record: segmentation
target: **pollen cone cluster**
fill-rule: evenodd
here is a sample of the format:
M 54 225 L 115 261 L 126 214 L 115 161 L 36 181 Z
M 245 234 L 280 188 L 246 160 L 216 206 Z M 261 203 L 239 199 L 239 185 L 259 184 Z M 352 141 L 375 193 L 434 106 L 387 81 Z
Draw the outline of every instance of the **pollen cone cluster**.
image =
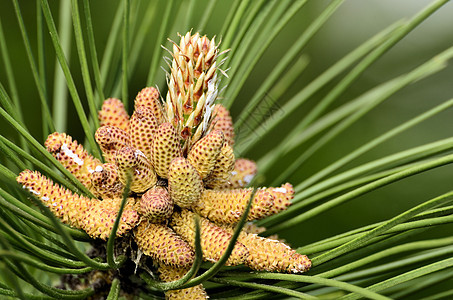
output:
M 98 115 L 101 126 L 96 131 L 95 138 L 102 151 L 104 162 L 92 156 L 79 144 L 64 133 L 52 133 L 45 143 L 47 150 L 92 193 L 91 197 L 76 194 L 59 186 L 37 171 L 24 170 L 16 179 L 21 185 L 49 208 L 57 217 L 70 226 L 82 229 L 94 238 L 107 239 L 111 233 L 123 197 L 127 198 L 116 235 L 131 234 L 140 250 L 158 264 L 161 281 L 172 281 L 181 277 L 193 263 L 195 256 L 195 216 L 199 215 L 201 243 L 204 260 L 214 262 L 220 259 L 227 249 L 234 231 L 234 226 L 242 217 L 247 205 L 251 200 L 252 204 L 247 220 L 252 222 L 283 211 L 290 205 L 295 192 L 289 182 L 279 187 L 258 188 L 254 194 L 253 189 L 248 187 L 257 171 L 254 161 L 234 157 L 234 131 L 232 119 L 227 109 L 220 104 L 214 104 L 218 93 L 218 71 L 224 74 L 220 69 L 218 44 L 204 36 L 189 33 L 182 36 L 179 44 L 174 43 L 167 81 L 168 91 L 165 101 L 161 100 L 158 90 L 152 86 L 142 89 L 135 98 L 134 111 L 130 117 L 120 100 L 112 98 L 105 100 Z M 250 226 L 243 229 L 227 262 L 228 265 L 246 265 L 252 269 L 262 271 L 297 273 L 306 272 L 312 263 L 306 256 L 297 253 L 285 244 L 277 240 L 261 237 L 250 231 Z M 202 285 L 187 289 L 166 292 L 167 299 L 203 299 L 207 297 Z M 123 195 L 126 187 L 130 194 Z

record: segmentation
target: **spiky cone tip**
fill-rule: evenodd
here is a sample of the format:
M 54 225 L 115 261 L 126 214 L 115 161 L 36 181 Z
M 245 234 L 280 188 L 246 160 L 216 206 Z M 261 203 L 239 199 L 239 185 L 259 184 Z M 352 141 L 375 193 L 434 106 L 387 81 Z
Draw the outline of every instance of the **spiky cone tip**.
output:
M 219 53 L 218 45 L 215 44 L 215 39 L 210 40 L 205 36 L 200 36 L 199 32 L 192 35 L 189 31 L 185 36 L 180 36 L 180 44 L 174 43 L 172 55 L 172 62 L 170 66 L 170 72 L 167 77 L 168 91 L 166 99 L 165 108 L 167 120 L 174 125 L 179 135 L 183 141 L 183 149 L 186 153 L 187 149 L 206 133 L 212 120 L 212 113 L 214 109 L 214 102 L 217 98 L 219 81 L 217 77 L 217 72 L 218 67 L 217 60 Z

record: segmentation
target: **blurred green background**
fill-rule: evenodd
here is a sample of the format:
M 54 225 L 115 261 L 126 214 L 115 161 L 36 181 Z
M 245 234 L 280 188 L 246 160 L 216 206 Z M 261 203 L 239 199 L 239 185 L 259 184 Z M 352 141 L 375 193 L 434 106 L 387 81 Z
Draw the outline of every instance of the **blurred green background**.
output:
M 373 35 L 401 18 L 409 18 L 431 1 L 405 0 L 399 1 L 383 0 L 367 1 L 346 1 L 314 38 L 303 52 L 310 60 L 308 67 L 279 101 L 275 109 L 342 57 Z M 407 179 L 354 200 L 298 227 L 281 233 L 290 243 L 297 246 L 352 229 L 389 218 L 415 205 L 451 189 L 452 184 L 452 168 L 449 166 Z M 444 70 L 397 93 L 321 150 L 287 180 L 297 183 L 366 142 L 403 122 L 452 97 L 453 93 L 453 68 L 451 64 Z M 358 96 L 373 87 L 412 69 L 440 52 L 453 45 L 453 3 L 449 3 L 432 16 L 370 68 L 340 98 L 333 106 L 337 106 Z M 6 0 L 1 0 L 0 18 L 8 42 L 7 46 L 11 59 L 28 128 L 38 140 L 45 141 L 41 123 L 40 104 L 12 4 Z M 234 119 L 278 61 L 310 22 L 316 18 L 329 1 L 310 1 L 285 28 L 273 43 L 252 73 L 231 110 Z M 451 136 L 452 111 L 447 111 L 374 149 L 356 161 L 344 167 L 341 171 L 401 150 Z M 157 33 L 159 21 L 163 14 L 159 13 L 166 1 L 156 1 L 156 11 L 147 42 L 142 46 L 136 67 L 130 75 L 129 94 L 129 104 L 140 89 L 144 87 Z M 91 6 L 98 56 L 102 56 L 119 1 L 92 1 Z M 258 159 L 276 144 L 282 137 L 329 89 L 325 89 L 316 94 L 309 102 L 291 115 L 285 123 L 263 139 L 260 144 L 244 155 L 252 159 Z M 37 39 L 36 10 L 34 1 L 20 1 L 21 8 L 35 56 Z M 203 33 L 212 36 L 220 33 L 230 1 L 219 1 L 213 14 Z M 45 36 L 46 52 L 47 93 L 51 96 L 53 90 L 55 54 L 49 36 Z M 61 128 L 78 140 L 83 140 L 83 133 L 71 101 L 68 101 L 69 121 L 66 128 Z M 70 66 L 81 96 L 85 98 L 75 44 L 72 40 Z M 184 25 L 183 8 L 179 14 L 175 13 L 173 17 L 181 21 L 167 36 L 173 40 L 177 39 L 177 32 L 183 33 L 192 28 L 197 31 L 198 18 Z M 304 149 L 299 149 L 291 153 L 264 175 L 266 185 Z M 15 132 L 0 119 L 1 135 L 15 136 Z M 164 71 L 160 69 L 156 84 L 165 93 Z M 113 92 L 112 82 L 105 91 L 106 97 L 121 97 Z M 8 91 L 5 70 L 0 66 L 0 79 Z M 52 1 L 51 8 L 58 23 L 58 1 Z M 148 17 L 144 11 L 132 12 L 131 19 Z M 121 70 L 120 56 L 116 61 L 116 73 Z M 435 230 L 452 230 L 452 226 L 444 226 Z M 8 164 L 4 158 L 0 156 L 0 163 Z M 135 47 L 133 39 L 130 44 L 131 52 Z M 206 5 L 207 1 L 199 1 L 199 5 Z M 163 59 L 160 64 L 166 67 Z

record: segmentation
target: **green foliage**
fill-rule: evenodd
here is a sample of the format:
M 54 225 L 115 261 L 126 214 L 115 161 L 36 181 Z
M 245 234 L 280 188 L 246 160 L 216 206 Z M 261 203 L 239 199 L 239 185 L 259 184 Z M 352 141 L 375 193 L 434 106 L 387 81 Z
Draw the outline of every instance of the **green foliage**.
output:
M 96 157 L 101 157 L 93 135 L 99 124 L 97 113 L 105 97 L 120 97 L 128 109 L 132 107 L 131 96 L 143 87 L 157 85 L 164 96 L 166 92 L 163 54 L 177 35 L 190 30 L 217 37 L 229 57 L 223 66 L 230 78 L 222 78 L 222 103 L 232 110 L 237 132 L 236 154 L 257 160 L 260 173 L 255 183 L 277 185 L 289 180 L 296 188 L 296 197 L 288 210 L 257 223 L 267 228 L 265 235 L 278 233 L 313 260 L 313 268 L 304 275 L 251 272 L 241 267 L 229 268 L 223 267 L 246 218 L 239 223 L 226 254 L 214 265 L 202 264 L 199 229 L 196 238 L 196 261 L 188 275 L 175 282 L 161 284 L 141 269 L 132 280 L 140 281 L 141 295 L 144 299 L 162 297 L 162 291 L 204 283 L 211 298 L 261 299 L 265 297 L 295 298 L 358 299 L 447 298 L 452 295 L 453 265 L 452 252 L 453 195 L 449 169 L 439 176 L 431 175 L 435 170 L 453 163 L 453 146 L 448 119 L 442 116 L 453 106 L 453 99 L 442 99 L 452 91 L 430 91 L 430 103 L 415 91 L 410 105 L 423 108 L 391 120 L 382 106 L 399 98 L 407 88 L 426 87 L 423 83 L 429 77 L 444 78 L 453 54 L 452 42 L 424 61 L 406 65 L 399 75 L 387 68 L 382 77 L 372 83 L 365 80 L 373 67 L 423 23 L 437 17 L 433 14 L 451 8 L 446 0 L 434 1 L 410 18 L 393 23 L 346 53 L 330 66 L 317 68 L 317 55 L 324 52 L 315 46 L 323 42 L 316 39 L 340 11 L 345 1 L 264 1 L 209 1 L 201 0 L 179 1 L 38 1 L 33 5 L 14 0 L 0 12 L 0 127 L 0 296 L 28 299 L 82 299 L 97 292 L 90 284 L 76 290 L 56 288 L 61 274 L 87 274 L 96 270 L 115 270 L 134 259 L 115 253 L 115 235 L 121 212 L 107 244 L 105 258 L 94 258 L 86 254 L 90 239 L 84 232 L 65 226 L 39 201 L 30 198 L 14 180 L 24 168 L 36 169 L 72 191 L 90 196 L 91 192 L 42 147 L 43 138 L 57 129 L 74 136 Z M 120 277 L 115 277 L 105 294 L 108 299 L 119 299 L 125 287 Z M 363 132 L 359 128 L 377 116 L 387 125 L 375 132 Z M 427 191 L 414 199 L 411 190 L 420 191 L 420 181 L 410 181 L 415 175 L 422 176 L 422 188 Z M 432 139 L 428 121 L 439 122 Z M 356 216 L 371 216 L 376 206 L 385 207 L 368 220 Z M 415 131 L 416 143 L 403 138 Z M 393 147 L 391 143 L 397 136 L 402 142 Z M 423 42 L 429 45 L 431 36 L 425 35 Z

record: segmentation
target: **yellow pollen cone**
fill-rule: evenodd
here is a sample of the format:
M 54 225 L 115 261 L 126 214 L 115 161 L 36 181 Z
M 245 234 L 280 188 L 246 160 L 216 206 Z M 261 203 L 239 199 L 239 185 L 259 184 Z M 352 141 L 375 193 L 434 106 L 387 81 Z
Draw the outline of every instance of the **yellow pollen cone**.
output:
M 117 150 L 130 145 L 130 141 L 129 134 L 125 131 L 119 128 L 114 126 L 106 125 L 107 126 L 102 126 L 98 128 L 95 134 L 95 138 L 101 149 L 106 162 L 113 162 Z
M 77 228 L 81 228 L 82 220 L 87 211 L 96 203 L 100 201 L 96 199 L 92 199 L 73 193 L 65 188 L 60 186 L 37 171 L 24 170 L 18 176 L 16 180 L 23 188 L 27 190 L 36 197 L 40 199 L 43 204 L 50 209 L 55 216 L 59 218 L 65 223 Z
M 275 188 L 267 188 L 266 191 L 267 191 L 274 196 L 274 204 L 271 208 L 269 212 L 270 215 L 279 213 L 280 212 L 287 209 L 291 204 L 291 200 L 294 198 L 294 194 L 295 192 L 292 185 L 289 183 L 285 183 L 287 184 L 283 184 L 281 187 Z
M 100 200 L 96 199 L 92 199 L 75 194 L 68 190 L 53 183 L 52 181 L 36 171 L 25 170 L 19 174 L 16 180 L 26 189 L 40 199 L 55 215 L 70 226 L 84 230 L 87 234 L 94 238 L 106 239 L 110 234 L 119 211 L 121 198 Z M 127 232 L 138 224 L 140 220 L 136 207 L 135 200 L 131 198 L 127 200 L 119 225 L 116 236 L 120 236 Z
M 156 186 L 156 187 L 151 188 L 142 195 L 140 199 L 140 213 L 150 221 L 150 222 L 157 223 L 166 221 L 171 215 L 173 212 L 173 202 L 168 193 L 166 189 L 163 187 Z
M 97 166 L 102 164 L 99 160 L 90 155 L 86 150 L 68 135 L 64 133 L 58 133 L 56 132 L 49 135 L 45 142 L 46 149 L 67 169 L 84 185 L 89 189 L 92 190 L 91 183 L 91 173 L 93 173 Z
M 164 119 L 163 115 L 162 106 L 159 93 L 157 89 L 153 87 L 146 87 L 141 90 L 137 95 L 135 99 L 134 105 L 134 109 L 137 110 L 140 106 L 144 106 L 150 109 L 153 114 L 158 122 L 158 125 L 162 123 Z
M 83 215 L 81 222 L 81 229 L 82 229 L 93 238 L 100 238 L 104 240 L 108 238 L 111 232 L 119 211 L 122 198 L 115 198 L 113 199 L 105 199 L 101 201 L 96 201 Z M 121 236 L 128 232 L 139 224 L 140 220 L 135 199 L 129 198 L 126 203 L 122 214 L 116 234 L 116 236 Z
M 125 186 L 130 175 L 131 177 L 130 190 L 137 193 L 142 193 L 157 183 L 157 178 L 150 162 L 142 152 L 131 147 L 125 147 L 117 151 L 115 159 L 118 170 L 119 179 Z
M 206 186 L 212 188 L 222 188 L 226 184 L 227 184 L 231 176 L 231 172 L 233 171 L 235 163 L 235 158 L 233 148 L 225 141 L 218 156 L 213 169 L 211 173 L 204 181 Z
M 170 196 L 176 205 L 186 208 L 198 201 L 203 189 L 203 183 L 199 174 L 189 163 L 183 156 L 172 160 L 169 170 L 168 179 L 168 185 Z
M 138 246 L 145 254 L 162 263 L 178 267 L 189 267 L 193 262 L 195 255 L 193 250 L 190 245 L 186 242 L 171 229 L 165 225 L 161 224 L 152 223 L 144 219 L 134 231 L 135 240 Z
M 121 197 L 123 192 L 124 186 L 119 179 L 117 167 L 114 163 L 106 163 L 97 167 L 92 174 L 92 185 L 95 191 L 95 194 L 103 199 L 110 198 L 114 198 Z
M 200 174 L 203 179 L 207 177 L 213 170 L 218 156 L 222 148 L 224 141 L 223 132 L 216 130 L 211 132 L 207 135 L 199 140 L 190 150 L 188 154 L 187 158 L 189 162 Z
M 232 234 L 211 222 L 207 219 L 200 217 L 201 241 L 201 246 L 203 253 L 203 258 L 208 261 L 214 262 L 218 261 L 226 250 L 231 239 Z M 175 231 L 179 235 L 193 247 L 195 246 L 195 230 L 194 213 L 188 210 L 183 209 L 181 212 L 174 212 L 170 225 Z M 248 256 L 248 252 L 244 245 L 236 241 L 236 244 L 227 262 L 227 265 L 235 265 L 242 264 Z
M 156 118 L 152 112 L 148 107 L 142 106 L 138 106 L 134 112 L 130 120 L 129 125 L 129 133 L 132 147 L 133 147 L 141 151 L 149 159 L 151 159 L 151 146 L 153 137 L 156 131 L 158 126 L 158 122 Z
M 169 123 L 162 123 L 158 128 L 154 136 L 152 144 L 152 163 L 158 175 L 163 178 L 168 178 L 168 173 L 171 161 L 177 157 L 181 157 L 182 155 L 178 137 L 176 132 L 173 126 Z
M 253 190 L 252 187 L 248 189 L 216 190 L 207 190 L 203 191 L 200 200 L 194 205 L 192 207 L 194 211 L 214 222 L 220 223 L 231 224 L 237 223 L 240 219 L 247 205 Z M 252 204 L 247 220 L 251 221 L 252 220 L 261 219 L 268 216 L 270 208 L 272 207 L 274 198 L 270 193 L 263 189 L 259 189 L 254 196 Z
M 117 127 L 125 131 L 129 130 L 128 129 L 129 116 L 127 112 L 124 107 L 123 103 L 119 99 L 113 98 L 109 98 L 104 101 L 101 109 L 98 113 L 98 117 L 101 126 L 108 125 Z
M 311 260 L 306 256 L 298 253 L 285 244 L 277 240 L 261 237 L 255 234 L 247 233 L 243 232 L 239 238 L 239 241 L 245 245 L 249 252 L 249 255 L 247 261 L 247 265 L 251 268 L 258 271 L 282 272 L 291 273 L 301 273 L 309 270 L 311 266 Z

